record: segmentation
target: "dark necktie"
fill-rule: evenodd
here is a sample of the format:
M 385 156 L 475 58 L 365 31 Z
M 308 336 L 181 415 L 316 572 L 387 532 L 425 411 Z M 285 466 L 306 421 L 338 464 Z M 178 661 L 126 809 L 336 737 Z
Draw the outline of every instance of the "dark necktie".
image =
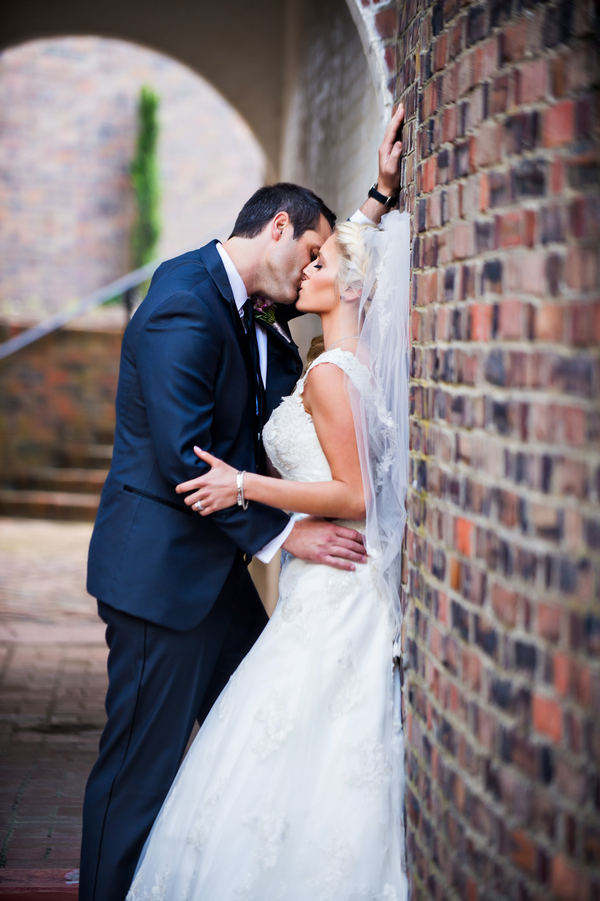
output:
M 251 300 L 248 298 L 243 306 L 243 317 L 247 338 L 251 353 L 256 379 L 256 410 L 261 430 L 264 422 L 263 417 L 265 406 L 264 389 L 260 369 L 260 360 L 253 309 L 253 305 Z
M 255 372 L 257 377 L 257 384 L 260 379 L 260 361 L 253 310 L 252 302 L 249 297 L 243 305 L 243 318 L 246 334 L 250 348 Z

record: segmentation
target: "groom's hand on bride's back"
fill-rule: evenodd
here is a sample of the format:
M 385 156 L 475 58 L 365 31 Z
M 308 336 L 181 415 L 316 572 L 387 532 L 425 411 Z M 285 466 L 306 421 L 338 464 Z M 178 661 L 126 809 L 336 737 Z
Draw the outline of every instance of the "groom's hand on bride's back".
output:
M 294 556 L 309 562 L 328 565 L 342 570 L 355 571 L 355 563 L 364 564 L 368 559 L 362 536 L 359 532 L 335 524 L 326 520 L 314 517 L 309 517 L 296 523 L 290 534 L 284 543 L 282 548 Z

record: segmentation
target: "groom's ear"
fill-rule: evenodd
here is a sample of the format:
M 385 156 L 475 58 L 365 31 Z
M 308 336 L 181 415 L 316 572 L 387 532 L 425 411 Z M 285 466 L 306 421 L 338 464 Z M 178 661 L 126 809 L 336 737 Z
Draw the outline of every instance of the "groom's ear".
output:
M 277 241 L 281 239 L 285 233 L 292 229 L 292 225 L 288 213 L 284 211 L 280 211 L 273 219 L 271 222 L 271 236 L 273 240 Z

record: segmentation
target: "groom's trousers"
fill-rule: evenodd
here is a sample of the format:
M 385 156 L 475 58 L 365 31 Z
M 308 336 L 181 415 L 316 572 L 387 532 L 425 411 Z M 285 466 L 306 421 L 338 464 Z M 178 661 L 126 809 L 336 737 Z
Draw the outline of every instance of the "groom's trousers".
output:
M 83 901 L 123 901 L 130 886 L 143 845 L 173 781 L 196 719 L 202 721 L 230 676 L 266 625 L 267 617 L 244 563 L 238 557 L 210 614 L 195 628 L 181 633 L 123 613 L 99 601 L 99 613 L 107 625 L 109 687 L 106 699 L 107 723 L 101 738 L 99 757 L 88 779 L 84 803 L 79 899 Z

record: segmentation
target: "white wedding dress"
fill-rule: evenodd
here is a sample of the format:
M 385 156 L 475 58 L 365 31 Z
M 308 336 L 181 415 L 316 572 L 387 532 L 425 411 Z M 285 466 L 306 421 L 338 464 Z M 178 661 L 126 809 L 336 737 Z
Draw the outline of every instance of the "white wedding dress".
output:
M 347 573 L 287 556 L 282 566 L 279 599 L 273 617 L 222 693 L 194 741 L 147 840 L 127 901 L 405 901 L 408 893 L 404 862 L 403 797 L 403 750 L 398 673 L 392 662 L 393 627 L 389 610 L 377 588 L 373 561 Z M 266 451 L 283 478 L 309 482 L 330 480 L 331 473 L 302 400 L 304 377 L 271 417 L 263 432 Z M 352 354 L 335 348 L 312 363 L 335 362 L 360 390 L 370 375 Z

